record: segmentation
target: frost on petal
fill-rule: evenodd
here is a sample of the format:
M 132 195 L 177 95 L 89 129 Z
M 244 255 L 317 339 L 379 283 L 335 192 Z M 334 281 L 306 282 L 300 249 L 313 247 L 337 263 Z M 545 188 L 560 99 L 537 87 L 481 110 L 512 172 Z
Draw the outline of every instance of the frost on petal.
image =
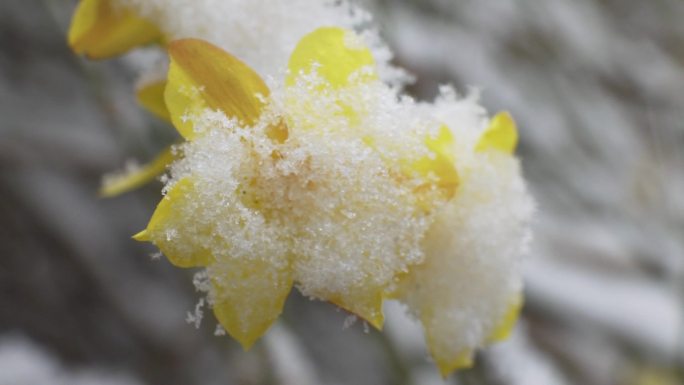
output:
M 156 245 L 168 259 L 171 263 L 179 267 L 190 267 L 205 266 L 213 260 L 211 251 L 205 247 L 208 238 L 212 238 L 213 228 L 207 225 L 191 227 L 184 222 L 197 207 L 194 181 L 190 178 L 185 178 L 175 183 L 158 205 L 153 214 L 146 229 L 135 235 L 134 239 L 141 241 L 149 241 Z
M 292 275 L 289 266 L 277 267 L 269 259 L 251 258 L 224 258 L 219 262 L 211 265 L 208 269 L 212 284 L 211 295 L 214 313 L 225 330 L 247 350 L 262 336 L 281 314 L 284 303 L 292 287 Z
M 422 322 L 430 351 L 443 374 L 469 365 L 474 352 L 488 343 L 505 337 L 517 318 L 521 303 L 521 279 L 519 259 L 525 248 L 529 235 L 528 221 L 534 208 L 522 181 L 517 161 L 509 156 L 498 152 L 477 154 L 463 178 L 456 196 L 442 209 L 428 231 L 424 240 L 425 262 L 411 269 L 400 285 L 398 296 Z
M 193 139 L 197 134 L 191 117 L 202 113 L 205 109 L 220 110 L 229 118 L 234 118 L 247 125 L 253 125 L 261 114 L 264 98 L 269 95 L 269 89 L 258 74 L 240 60 L 208 42 L 196 39 L 181 39 L 169 44 L 170 61 L 167 86 L 165 92 L 165 99 L 173 123 L 183 137 L 189 140 Z
M 418 193 L 427 189 L 440 189 L 443 193 L 445 199 L 449 200 L 455 195 L 459 182 L 459 176 L 456 167 L 454 140 L 453 135 L 447 126 L 442 125 L 436 137 L 427 137 L 425 141 L 427 148 L 432 152 L 411 164 L 411 170 L 418 172 L 427 181 L 416 188 Z M 424 205 L 428 206 L 427 202 L 423 202 Z
M 363 44 L 355 33 L 341 28 L 326 27 L 318 29 L 302 38 L 291 55 L 288 66 L 289 73 L 286 81 L 286 85 L 294 85 L 299 76 L 315 72 L 328 82 L 333 88 L 348 86 L 350 83 L 368 81 L 378 79 L 374 69 L 375 63 L 372 52 Z
M 162 34 L 155 24 L 138 16 L 133 10 L 121 6 L 114 0 L 82 0 L 79 4 L 73 17 L 68 34 L 68 42 L 74 52 L 85 55 L 90 58 L 97 59 L 104 59 L 124 53 L 137 46 L 158 42 L 162 41 Z

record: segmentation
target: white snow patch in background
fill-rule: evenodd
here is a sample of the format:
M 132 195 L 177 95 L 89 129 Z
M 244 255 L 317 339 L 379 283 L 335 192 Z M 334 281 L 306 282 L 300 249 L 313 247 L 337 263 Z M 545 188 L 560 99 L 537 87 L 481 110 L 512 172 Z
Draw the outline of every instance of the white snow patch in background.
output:
M 52 355 L 31 341 L 22 336 L 9 334 L 0 336 L 0 384 L 5 385 L 131 385 L 138 385 L 143 384 L 125 374 L 112 372 L 101 368 L 68 368 L 64 366 Z
M 661 283 L 637 277 L 621 276 L 612 276 L 608 274 L 574 266 L 570 264 L 546 259 L 532 259 L 528 266 L 526 275 L 528 291 L 531 299 L 550 311 L 569 320 L 590 322 L 646 350 L 667 358 L 677 357 L 681 335 L 682 315 L 679 301 L 672 289 Z
M 285 327 L 276 323 L 265 336 L 265 346 L 271 362 L 277 384 L 282 385 L 313 385 L 322 384 L 319 380 L 313 363 L 308 357 L 303 347 L 298 340 L 298 337 L 293 334 Z
M 519 325 L 507 341 L 492 346 L 487 352 L 488 366 L 502 382 L 508 385 L 567 385 L 568 383 L 564 380 L 559 371 L 544 355 L 530 344 L 523 326 Z

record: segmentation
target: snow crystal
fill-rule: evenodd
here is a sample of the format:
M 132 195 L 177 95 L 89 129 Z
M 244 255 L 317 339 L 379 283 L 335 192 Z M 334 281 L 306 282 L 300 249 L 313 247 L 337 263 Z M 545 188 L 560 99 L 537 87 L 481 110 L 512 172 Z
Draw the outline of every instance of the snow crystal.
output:
M 345 330 L 349 328 L 355 324 L 357 322 L 358 318 L 358 317 L 352 314 L 345 317 L 342 328 Z
M 204 298 L 200 298 L 197 304 L 196 304 L 193 312 L 187 312 L 186 321 L 189 324 L 193 324 L 197 329 L 200 327 L 204 314 L 203 308 L 205 304 Z
M 225 336 L 226 334 L 226 332 L 222 325 L 218 324 L 217 323 L 214 333 L 215 336 Z
M 150 259 L 155 261 L 160 259 L 163 255 L 164 254 L 160 251 L 158 251 L 151 254 L 150 255 Z
M 197 291 L 205 293 L 209 291 L 211 286 L 208 273 L 206 270 L 202 270 L 194 274 L 193 279 L 193 283 Z

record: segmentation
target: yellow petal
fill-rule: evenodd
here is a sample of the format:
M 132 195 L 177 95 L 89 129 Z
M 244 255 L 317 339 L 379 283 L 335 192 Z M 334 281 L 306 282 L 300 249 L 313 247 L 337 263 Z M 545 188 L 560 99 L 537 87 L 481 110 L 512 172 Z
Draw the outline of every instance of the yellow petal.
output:
M 509 154 L 513 154 L 517 145 L 518 137 L 517 127 L 515 122 L 510 113 L 506 112 L 499 112 L 492 120 L 489 127 L 485 131 L 474 149 L 477 151 L 496 150 Z
M 510 335 L 518 319 L 524 302 L 522 293 L 518 293 L 511 302 L 507 311 L 493 332 L 489 337 L 489 342 L 498 342 L 507 339 Z
M 159 118 L 166 121 L 171 122 L 171 118 L 164 99 L 164 95 L 166 84 L 166 80 L 163 80 L 155 82 L 144 85 L 137 90 L 136 95 L 138 102 L 146 109 L 154 115 Z
M 203 242 L 197 236 L 205 236 L 210 237 L 214 230 L 210 228 L 193 229 L 194 233 L 188 234 L 178 230 L 184 229 L 186 215 L 193 210 L 196 193 L 193 181 L 189 178 L 184 178 L 177 182 L 159 203 L 148 224 L 147 228 L 134 236 L 134 240 L 151 242 L 158 247 L 172 264 L 179 267 L 190 267 L 205 266 L 212 262 L 213 258 L 210 252 L 202 246 Z M 170 234 L 174 235 L 174 239 L 170 239 Z
M 145 184 L 150 182 L 163 173 L 164 173 L 167 167 L 174 159 L 171 148 L 167 148 L 158 155 L 154 160 L 138 169 L 133 171 L 111 177 L 106 178 L 100 190 L 101 197 L 113 197 L 131 191 L 140 187 Z
M 330 83 L 333 88 L 339 88 L 350 84 L 350 76 L 366 68 L 371 71 L 359 73 L 358 81 L 377 79 L 374 69 L 375 61 L 370 50 L 364 46 L 359 37 L 353 32 L 341 28 L 327 27 L 318 29 L 302 38 L 291 55 L 288 66 L 289 72 L 286 82 L 287 85 L 294 85 L 299 75 L 310 73 L 315 66 L 317 73 Z
M 384 322 L 384 314 L 382 309 L 383 299 L 383 289 L 378 288 L 364 291 L 364 293 L 354 294 L 343 296 L 337 296 L 330 299 L 330 302 L 343 309 L 361 318 L 378 330 L 382 330 Z
M 421 176 L 430 180 L 428 182 L 418 187 L 418 191 L 427 190 L 437 188 L 443 192 L 446 199 L 450 199 L 454 196 L 459 184 L 460 180 L 455 164 L 454 145 L 454 139 L 451 132 L 447 126 L 443 125 L 436 138 L 426 138 L 425 142 L 432 155 L 420 159 L 411 166 L 412 170 L 416 172 Z
M 212 265 L 209 269 L 212 285 L 214 301 L 213 310 L 216 317 L 227 332 L 242 345 L 243 349 L 248 350 L 268 329 L 277 319 L 281 313 L 286 299 L 291 290 L 293 282 L 290 267 L 278 269 L 269 262 L 261 260 L 242 260 L 237 258 Z
M 421 317 L 421 321 L 424 327 L 428 349 L 438 368 L 442 376 L 445 378 L 455 370 L 463 369 L 472 367 L 474 352 L 472 349 L 465 349 L 455 355 L 453 351 L 444 348 L 444 337 L 431 328 L 434 309 L 424 309 Z
M 122 54 L 137 46 L 163 41 L 162 33 L 156 25 L 138 16 L 132 10 L 115 6 L 111 0 L 82 0 L 77 7 L 71 23 L 68 35 L 68 42 L 74 52 L 85 55 L 90 58 L 97 59 L 102 59 Z
M 456 370 L 472 367 L 474 352 L 472 349 L 466 349 L 455 355 L 439 348 L 443 344 L 439 336 L 434 333 L 430 328 L 431 322 L 431 314 L 429 310 L 421 317 L 426 333 L 426 338 L 431 355 L 435 361 L 443 377 L 447 377 L 451 373 Z M 523 298 L 520 292 L 512 301 L 506 313 L 496 326 L 494 330 L 490 335 L 487 342 L 491 343 L 500 341 L 508 338 L 516 322 L 523 304 Z
M 432 355 L 443 378 L 447 377 L 453 372 L 457 370 L 471 368 L 473 365 L 473 353 L 471 350 L 467 350 L 454 357 L 449 358 Z
M 263 103 L 257 95 L 267 97 L 270 93 L 268 87 L 257 73 L 240 60 L 208 42 L 196 39 L 183 39 L 169 43 L 170 64 L 167 85 L 164 96 L 173 124 L 184 138 L 191 140 L 196 136 L 192 121 L 186 118 L 200 113 L 207 108 L 223 111 L 230 118 L 235 118 L 248 125 L 254 124 L 261 115 Z

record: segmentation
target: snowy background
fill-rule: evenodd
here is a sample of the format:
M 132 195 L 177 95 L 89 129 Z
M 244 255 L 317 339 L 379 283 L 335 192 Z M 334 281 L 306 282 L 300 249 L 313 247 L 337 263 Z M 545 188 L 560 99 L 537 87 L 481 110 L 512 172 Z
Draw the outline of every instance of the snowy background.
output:
M 491 111 L 509 109 L 521 125 L 520 157 L 540 211 L 535 224 L 536 240 L 527 268 L 527 304 L 513 338 L 482 353 L 474 369 L 452 376 L 446 383 L 520 385 L 586 384 L 591 385 L 674 385 L 684 383 L 684 28 L 684 3 L 679 0 L 366 0 L 396 55 L 396 61 L 419 79 L 408 91 L 419 98 L 432 99 L 440 84 L 453 83 L 463 92 L 473 85 L 483 90 L 483 104 Z M 192 384 L 443 384 L 426 355 L 419 330 L 394 306 L 390 306 L 386 333 L 368 332 L 362 323 L 349 324 L 346 314 L 327 304 L 307 301 L 293 292 L 280 323 L 247 354 L 228 338 L 213 336 L 215 323 L 209 316 L 198 330 L 185 321 L 197 302 L 189 271 L 175 269 L 165 261 L 152 259 L 153 248 L 130 240 L 130 235 L 143 228 L 158 199 L 159 184 L 108 201 L 96 197 L 101 175 L 122 167 L 128 158 L 147 160 L 174 137 L 171 129 L 139 109 L 130 90 L 135 75 L 125 60 L 88 62 L 73 56 L 64 43 L 74 0 L 4 0 L 0 2 L 0 385 L 69 384 L 85 385 Z

